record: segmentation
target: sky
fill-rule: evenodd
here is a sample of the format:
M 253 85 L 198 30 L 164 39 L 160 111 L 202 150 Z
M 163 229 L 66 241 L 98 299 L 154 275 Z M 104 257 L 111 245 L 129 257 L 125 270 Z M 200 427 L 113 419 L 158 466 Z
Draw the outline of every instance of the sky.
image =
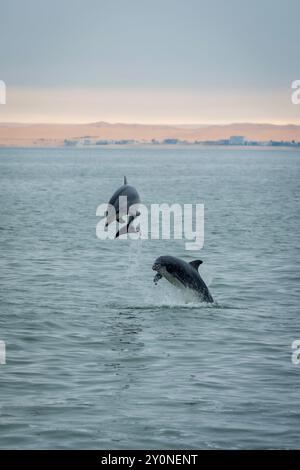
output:
M 0 122 L 90 122 L 97 121 L 183 124 L 241 122 L 300 123 L 300 107 L 291 103 L 292 82 L 300 78 L 299 45 L 300 0 L 86 0 L 0 0 L 0 79 L 6 83 L 7 105 L 0 105 Z

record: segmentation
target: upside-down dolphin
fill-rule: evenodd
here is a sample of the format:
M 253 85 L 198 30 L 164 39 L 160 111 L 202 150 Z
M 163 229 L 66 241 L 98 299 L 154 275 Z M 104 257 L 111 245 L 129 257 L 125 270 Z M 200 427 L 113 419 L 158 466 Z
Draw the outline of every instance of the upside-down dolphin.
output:
M 195 260 L 188 263 L 178 258 L 171 256 L 161 256 L 155 260 L 152 269 L 157 272 L 154 278 L 155 285 L 164 276 L 169 282 L 178 287 L 190 289 L 197 294 L 198 297 L 203 301 L 211 303 L 213 302 L 213 298 L 210 293 L 205 283 L 201 277 L 198 271 L 199 266 L 203 263 L 201 260 Z
M 112 196 L 109 201 L 109 208 L 105 215 L 107 218 L 105 227 L 108 227 L 112 222 L 116 221 L 122 223 L 127 222 L 127 226 L 122 228 L 121 230 L 116 233 L 116 238 L 120 235 L 129 231 L 130 225 L 137 216 L 141 214 L 136 210 L 138 204 L 140 204 L 140 198 L 138 193 L 136 189 L 132 186 L 128 185 L 126 176 L 124 176 L 124 184 L 118 189 L 115 192 Z M 120 203 L 120 197 L 127 197 L 127 204 L 123 207 Z M 131 211 L 131 207 L 135 205 L 134 211 Z M 115 210 L 109 210 L 111 205 Z

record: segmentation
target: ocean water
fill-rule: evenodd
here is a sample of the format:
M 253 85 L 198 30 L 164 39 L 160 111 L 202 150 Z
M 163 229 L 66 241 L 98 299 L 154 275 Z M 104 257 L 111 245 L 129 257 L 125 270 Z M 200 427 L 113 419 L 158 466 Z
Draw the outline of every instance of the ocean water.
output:
M 163 149 L 134 149 L 0 149 L 0 339 L 6 343 L 6 365 L 0 365 L 0 447 L 10 449 L 135 449 L 197 449 L 300 448 L 300 366 L 291 363 L 292 342 L 300 337 L 300 239 L 299 234 L 300 150 L 185 148 Z M 144 203 L 203 203 L 205 207 L 205 244 L 200 252 L 185 251 L 185 240 L 100 241 L 96 236 L 96 207 L 107 200 L 122 183 L 124 173 L 138 190 Z M 216 301 L 212 306 L 188 301 L 164 279 L 155 287 L 151 267 L 155 258 L 164 254 L 177 256 L 189 261 L 198 257 L 204 261 L 200 271 Z

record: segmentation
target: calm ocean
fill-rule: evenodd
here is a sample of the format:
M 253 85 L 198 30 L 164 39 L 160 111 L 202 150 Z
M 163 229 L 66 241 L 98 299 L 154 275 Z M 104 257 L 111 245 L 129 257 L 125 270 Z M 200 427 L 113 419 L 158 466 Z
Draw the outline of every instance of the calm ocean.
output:
M 182 148 L 164 149 L 154 147 L 146 149 L 67 148 L 59 149 L 0 149 L 0 339 L 6 343 L 6 365 L 0 365 L 0 447 L 10 449 L 48 448 L 63 449 L 197 449 L 300 448 L 300 365 L 291 363 L 292 342 L 300 337 L 300 242 L 299 219 L 300 187 L 300 151 L 279 149 Z M 203 203 L 205 207 L 205 244 L 200 252 L 185 251 L 184 240 L 100 241 L 96 236 L 96 207 L 107 200 L 122 183 L 124 174 L 137 189 L 144 203 Z M 155 286 L 151 267 L 156 257 L 164 254 L 173 255 L 189 261 L 198 258 L 203 260 L 200 272 L 216 301 L 213 305 L 185 302 L 182 294 L 164 280 Z

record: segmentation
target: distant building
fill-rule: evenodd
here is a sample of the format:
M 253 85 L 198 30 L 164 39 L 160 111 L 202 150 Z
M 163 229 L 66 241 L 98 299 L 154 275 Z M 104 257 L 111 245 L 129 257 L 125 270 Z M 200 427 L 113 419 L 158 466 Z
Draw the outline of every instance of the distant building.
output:
M 79 143 L 78 142 L 77 140 L 71 140 L 65 139 L 64 141 L 64 145 L 67 146 L 75 146 Z
M 243 136 L 231 136 L 229 140 L 229 145 L 244 145 L 245 143 L 245 137 Z
M 130 139 L 123 139 L 119 140 L 116 140 L 112 142 L 117 145 L 122 145 L 133 144 L 134 142 L 134 140 Z
M 174 138 L 168 138 L 163 140 L 163 144 L 176 144 L 180 141 L 178 139 Z

